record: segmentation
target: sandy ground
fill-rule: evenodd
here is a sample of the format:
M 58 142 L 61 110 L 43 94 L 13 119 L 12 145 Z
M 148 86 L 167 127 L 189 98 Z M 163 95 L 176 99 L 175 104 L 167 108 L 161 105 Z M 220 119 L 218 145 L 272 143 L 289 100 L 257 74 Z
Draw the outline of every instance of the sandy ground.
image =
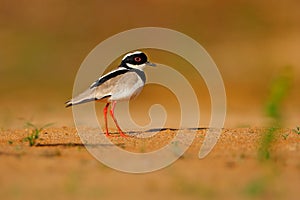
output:
M 195 139 L 190 147 L 179 160 L 167 167 L 155 172 L 143 174 L 132 174 L 116 171 L 106 166 L 93 157 L 86 149 L 76 132 L 75 128 L 63 127 L 59 128 L 47 128 L 40 133 L 40 137 L 36 141 L 35 146 L 30 147 L 28 142 L 23 139 L 31 133 L 31 129 L 7 130 L 1 130 L 0 137 L 0 186 L 0 199 L 141 199 L 266 199 L 298 199 L 300 180 L 300 136 L 290 129 L 283 129 L 276 133 L 276 139 L 271 148 L 271 158 L 264 162 L 258 160 L 257 151 L 264 130 L 255 128 L 224 129 L 216 146 L 208 156 L 200 160 L 197 156 L 207 130 L 205 129 L 198 130 Z M 135 137 L 124 138 L 120 137 L 111 137 L 110 140 L 124 150 L 141 153 L 153 151 L 160 148 L 169 142 L 175 134 L 176 130 L 167 130 L 159 132 L 151 138 L 143 139 Z
M 0 199 L 174 199 L 299 199 L 300 177 L 300 136 L 291 130 L 300 125 L 300 94 L 299 90 L 300 80 L 300 28 L 299 1 L 289 0 L 270 4 L 270 1 L 205 1 L 188 0 L 184 1 L 122 1 L 66 1 L 62 0 L 40 1 L 16 1 L 1 0 L 0 5 L 0 72 L 1 76 L 0 95 Z M 87 150 L 74 127 L 72 109 L 65 109 L 64 104 L 72 95 L 72 90 L 77 71 L 87 56 L 99 43 L 116 34 L 129 29 L 143 26 L 165 27 L 184 33 L 198 42 L 206 49 L 218 67 L 225 85 L 227 100 L 227 113 L 222 136 L 213 150 L 208 156 L 201 160 L 197 156 L 207 130 L 198 130 L 195 140 L 186 153 L 172 165 L 155 172 L 143 174 L 130 174 L 114 170 L 98 161 Z M 288 75 L 291 86 L 280 107 L 281 121 L 283 129 L 276 134 L 276 139 L 271 148 L 271 158 L 265 162 L 258 161 L 258 150 L 264 130 L 256 127 L 264 127 L 270 123 L 266 115 L 266 105 L 270 99 L 273 81 L 282 73 L 282 69 L 288 69 Z M 188 79 L 198 98 L 201 115 L 200 127 L 208 127 L 211 115 L 210 94 L 202 76 L 183 58 L 172 53 L 154 49 L 146 49 L 151 61 L 171 66 Z M 149 107 L 154 104 L 161 104 L 168 112 L 168 123 L 163 126 L 176 128 L 181 115 L 178 103 L 169 90 L 154 86 L 148 90 L 146 85 L 139 97 L 132 101 L 132 115 L 134 120 L 142 126 L 148 121 Z M 149 139 L 111 137 L 111 141 L 123 150 L 138 153 L 151 152 L 160 148 L 169 142 L 175 134 L 175 130 L 165 130 Z M 30 128 L 23 128 L 27 121 L 39 125 L 50 123 L 55 124 L 42 131 L 35 145 L 30 147 L 25 139 L 31 132 Z M 99 104 L 96 109 L 99 114 L 99 122 L 103 122 L 102 111 L 105 104 Z M 87 87 L 101 75 L 94 76 L 83 87 Z M 105 70 L 112 70 L 118 63 L 113 64 Z M 94 68 L 106 67 L 99 62 Z M 151 69 L 145 69 L 146 75 L 150 75 Z M 122 120 L 122 111 L 117 118 Z M 116 111 L 121 110 L 119 102 Z M 183 84 L 178 81 L 178 88 Z

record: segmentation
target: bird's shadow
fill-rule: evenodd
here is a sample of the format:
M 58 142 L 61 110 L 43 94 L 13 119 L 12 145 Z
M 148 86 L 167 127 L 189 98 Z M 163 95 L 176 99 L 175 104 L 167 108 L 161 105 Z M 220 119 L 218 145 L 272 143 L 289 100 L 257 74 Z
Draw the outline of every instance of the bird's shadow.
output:
M 96 144 L 79 143 L 58 143 L 46 144 L 42 144 L 38 143 L 34 146 L 41 147 L 111 147 L 115 146 L 124 147 L 125 145 L 125 143 L 108 144 L 106 143 L 100 144 L 102 143 Z
M 170 128 L 155 128 L 149 129 L 145 131 L 127 131 L 126 133 L 130 134 L 139 133 L 151 133 L 156 132 L 167 131 L 167 130 L 171 131 L 186 130 L 205 130 L 209 128 L 200 127 L 196 127 L 198 128 L 188 128 L 184 129 Z M 118 134 L 117 132 L 113 132 L 115 133 L 111 133 L 114 134 Z
M 72 143 L 60 143 L 44 144 L 38 143 L 34 146 L 41 147 L 110 147 L 117 146 L 123 148 L 125 145 L 125 143 L 113 143 L 115 144 L 105 143 L 92 144 L 82 143 L 76 143 L 70 142 Z M 137 134 L 146 133 L 150 133 L 164 131 L 168 130 L 173 131 L 177 131 L 181 129 L 173 128 L 153 128 L 145 131 L 126 131 L 125 133 L 130 135 Z M 190 128 L 182 129 L 182 130 L 205 130 L 208 128 L 196 127 L 198 128 Z M 116 132 L 111 132 L 110 134 L 114 136 L 114 135 L 116 136 L 120 133 Z M 99 133 L 102 134 L 104 133 Z

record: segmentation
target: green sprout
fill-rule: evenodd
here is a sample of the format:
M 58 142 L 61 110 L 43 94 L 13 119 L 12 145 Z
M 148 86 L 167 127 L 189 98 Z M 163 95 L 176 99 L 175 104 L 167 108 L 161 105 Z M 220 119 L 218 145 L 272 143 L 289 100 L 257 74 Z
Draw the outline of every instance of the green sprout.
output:
M 279 122 L 281 119 L 281 111 L 282 103 L 284 99 L 288 94 L 289 89 L 291 85 L 292 79 L 292 72 L 290 67 L 286 67 L 280 73 L 273 81 L 270 88 L 269 97 L 267 101 L 266 107 L 266 115 L 274 120 L 274 121 Z
M 40 128 L 33 124 L 29 122 L 28 123 L 27 121 L 26 126 L 32 128 L 32 130 L 31 130 L 29 135 L 22 140 L 29 143 L 29 146 L 34 146 L 36 143 L 37 139 L 38 139 L 41 132 L 42 130 L 43 132 L 44 128 L 48 127 L 54 124 L 52 123 L 50 123 L 45 125 L 41 127 Z
M 249 183 L 245 187 L 243 192 L 248 196 L 253 198 L 258 197 L 263 197 L 267 191 L 268 182 L 267 181 L 266 177 L 262 178 L 261 178 L 253 180 Z
M 276 138 L 275 136 L 278 129 L 279 128 L 273 127 L 269 128 L 264 133 L 261 140 L 260 145 L 258 152 L 258 157 L 260 161 L 262 161 L 269 160 L 271 156 L 270 150 L 272 146 L 272 145 Z
M 265 160 L 269 160 L 270 156 L 270 150 L 273 143 L 275 142 L 276 138 L 276 134 L 280 128 L 281 126 L 282 119 L 281 114 L 281 109 L 283 101 L 288 94 L 289 89 L 291 85 L 292 79 L 292 72 L 291 67 L 287 67 L 282 70 L 282 71 L 274 80 L 270 88 L 269 97 L 267 101 L 265 109 L 266 113 L 267 116 L 271 118 L 271 123 L 269 127 L 264 133 L 260 142 L 260 145 L 258 151 L 258 156 L 259 160 L 263 161 Z
M 294 132 L 299 135 L 300 135 L 300 127 L 298 125 L 294 130 L 293 128 L 293 132 Z
M 282 134 L 283 139 L 286 140 L 289 135 L 290 134 L 285 133 L 287 134 Z

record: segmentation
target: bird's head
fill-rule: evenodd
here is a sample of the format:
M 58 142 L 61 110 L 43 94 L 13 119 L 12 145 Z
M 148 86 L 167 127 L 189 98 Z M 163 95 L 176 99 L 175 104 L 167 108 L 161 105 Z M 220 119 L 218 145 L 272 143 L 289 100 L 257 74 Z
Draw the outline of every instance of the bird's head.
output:
M 124 56 L 120 65 L 120 67 L 132 68 L 136 69 L 143 70 L 144 67 L 148 65 L 149 66 L 157 66 L 153 63 L 149 62 L 147 57 L 146 54 L 140 51 L 134 51 L 136 52 L 128 53 Z

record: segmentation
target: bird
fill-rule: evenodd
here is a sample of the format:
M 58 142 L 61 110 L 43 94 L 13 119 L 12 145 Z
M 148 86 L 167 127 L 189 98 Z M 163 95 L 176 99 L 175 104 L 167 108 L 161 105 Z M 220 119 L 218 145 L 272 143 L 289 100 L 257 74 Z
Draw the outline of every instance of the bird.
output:
M 115 117 L 114 112 L 115 107 L 118 101 L 126 101 L 131 99 L 137 96 L 141 91 L 146 82 L 146 78 L 145 74 L 143 70 L 146 66 L 151 66 L 153 67 L 157 65 L 149 61 L 147 56 L 144 52 L 140 51 L 128 52 L 123 58 L 121 62 L 118 67 L 114 70 L 108 73 L 103 75 L 98 79 L 91 84 L 89 88 L 65 103 L 66 107 L 70 107 L 76 105 L 94 101 L 98 102 L 105 102 L 106 104 L 103 110 L 104 119 L 105 123 L 105 133 L 106 137 L 111 136 L 108 130 L 107 115 L 108 110 L 111 103 L 110 114 L 118 130 L 120 136 L 127 137 L 127 136 L 121 129 Z

